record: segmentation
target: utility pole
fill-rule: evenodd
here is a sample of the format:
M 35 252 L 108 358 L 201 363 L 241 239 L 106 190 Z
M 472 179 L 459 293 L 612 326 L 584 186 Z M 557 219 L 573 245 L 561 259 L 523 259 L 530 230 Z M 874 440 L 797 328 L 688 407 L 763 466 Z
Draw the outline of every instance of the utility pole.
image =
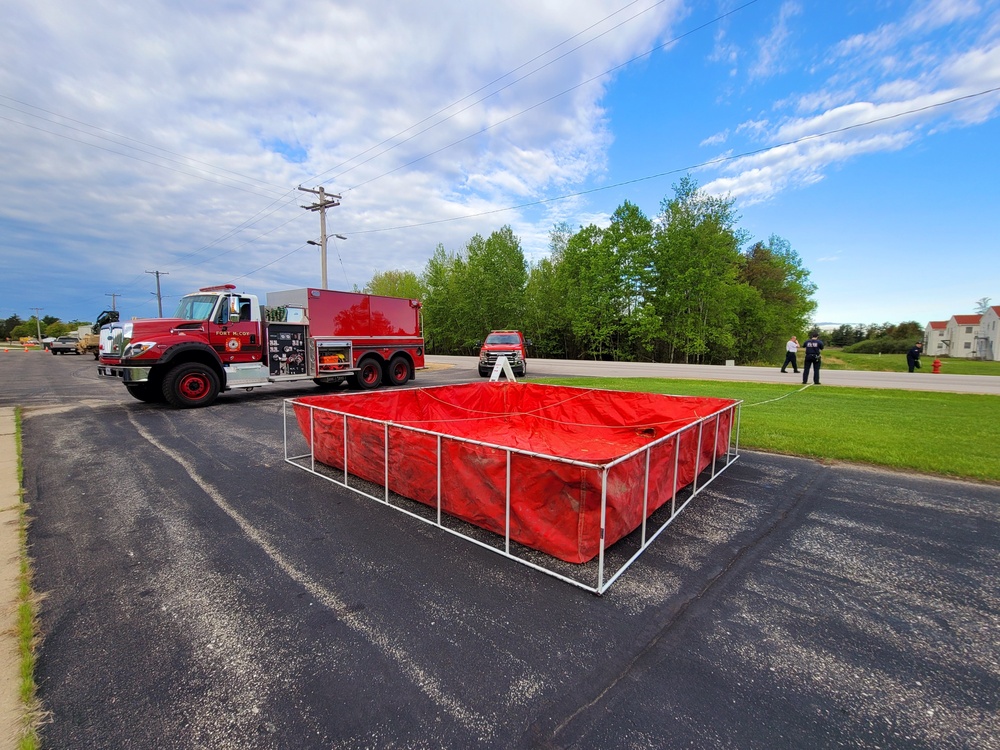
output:
M 147 269 L 146 273 L 151 274 L 155 274 L 156 278 L 156 293 L 158 305 L 158 317 L 163 318 L 162 309 L 162 300 L 160 286 L 160 275 L 170 275 L 166 272 L 154 271 L 148 271 Z
M 116 311 L 115 301 L 117 296 L 123 296 L 119 293 L 106 293 L 105 296 L 109 296 L 112 297 L 112 311 Z
M 39 312 L 45 308 L 35 307 L 37 308 L 28 308 L 35 311 L 36 322 L 37 338 L 39 345 L 43 344 L 41 341 L 42 337 L 40 327 L 40 319 Z
M 307 210 L 320 213 L 321 236 L 319 245 L 321 249 L 321 270 L 322 288 L 327 290 L 327 243 L 326 222 L 326 209 L 340 206 L 341 194 L 327 194 L 322 186 L 317 189 L 310 189 L 299 186 L 300 191 L 311 193 L 318 196 L 318 201 L 310 206 L 300 206 Z M 310 240 L 309 244 L 317 244 Z

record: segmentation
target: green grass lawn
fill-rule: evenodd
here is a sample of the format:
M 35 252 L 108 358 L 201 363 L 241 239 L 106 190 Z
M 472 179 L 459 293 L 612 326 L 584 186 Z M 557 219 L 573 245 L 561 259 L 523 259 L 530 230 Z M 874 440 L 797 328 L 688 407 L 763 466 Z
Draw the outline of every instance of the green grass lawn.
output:
M 846 353 L 842 350 L 828 347 L 823 351 L 822 364 L 824 369 L 871 371 L 880 372 L 907 372 L 907 367 L 905 354 L 860 354 Z M 976 361 L 957 358 L 941 358 L 942 365 L 941 374 L 984 375 L 1000 376 L 1000 361 Z M 921 372 L 931 373 L 934 357 L 925 355 L 920 358 Z M 773 366 L 780 366 L 780 361 Z M 800 352 L 800 368 L 802 359 Z
M 682 395 L 707 396 L 742 399 L 740 445 L 745 448 L 830 460 L 856 462 L 906 471 L 1000 483 L 1000 459 L 996 453 L 1000 442 L 1000 396 L 834 387 L 813 387 L 735 382 L 634 378 L 574 378 L 570 379 L 540 379 L 534 382 Z

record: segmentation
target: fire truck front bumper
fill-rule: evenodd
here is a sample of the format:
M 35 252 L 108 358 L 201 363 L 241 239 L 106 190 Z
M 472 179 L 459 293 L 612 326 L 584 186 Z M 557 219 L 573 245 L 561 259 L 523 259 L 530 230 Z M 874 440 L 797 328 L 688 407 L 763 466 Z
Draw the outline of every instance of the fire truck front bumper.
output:
M 137 367 L 107 364 L 102 364 L 98 366 L 98 374 L 105 377 L 110 377 L 119 379 L 126 383 L 140 383 L 148 381 L 151 367 Z

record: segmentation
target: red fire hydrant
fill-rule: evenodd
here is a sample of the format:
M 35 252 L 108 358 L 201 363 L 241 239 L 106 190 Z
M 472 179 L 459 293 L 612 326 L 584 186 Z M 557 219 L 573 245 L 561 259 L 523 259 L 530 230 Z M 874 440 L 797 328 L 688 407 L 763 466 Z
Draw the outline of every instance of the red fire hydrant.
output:
M 940 373 L 941 369 L 941 361 L 938 357 L 932 362 L 932 373 L 936 374 Z

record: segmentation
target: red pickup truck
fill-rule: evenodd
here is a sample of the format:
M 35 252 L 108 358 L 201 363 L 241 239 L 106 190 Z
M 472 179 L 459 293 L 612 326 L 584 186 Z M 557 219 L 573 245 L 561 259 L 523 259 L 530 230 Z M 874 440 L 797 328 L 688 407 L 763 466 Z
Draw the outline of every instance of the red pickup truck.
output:
M 516 330 L 500 330 L 491 332 L 481 346 L 479 356 L 478 370 L 481 377 L 489 377 L 499 356 L 506 356 L 515 375 L 522 378 L 526 373 L 527 347 L 531 345 L 531 341 L 525 339 L 521 332 Z

